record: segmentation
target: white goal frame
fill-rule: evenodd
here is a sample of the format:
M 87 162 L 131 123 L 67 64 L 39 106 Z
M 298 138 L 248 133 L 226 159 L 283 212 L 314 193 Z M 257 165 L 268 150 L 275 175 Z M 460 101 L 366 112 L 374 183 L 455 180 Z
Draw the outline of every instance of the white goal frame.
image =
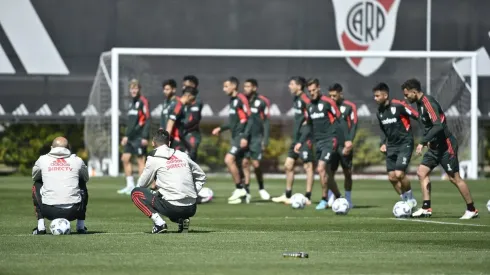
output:
M 109 170 L 109 175 L 115 177 L 119 175 L 119 145 L 120 141 L 119 132 L 119 56 L 123 55 L 150 56 L 188 56 L 211 57 L 251 57 L 256 58 L 260 57 L 275 58 L 345 58 L 350 57 L 373 58 L 398 58 L 407 59 L 422 58 L 430 59 L 434 58 L 438 59 L 447 58 L 471 58 L 471 80 L 470 84 L 471 100 L 470 121 L 471 119 L 471 135 L 470 140 L 471 164 L 468 173 L 468 178 L 473 179 L 478 179 L 478 96 L 477 53 L 473 51 L 352 51 L 330 50 L 278 50 L 270 49 L 266 50 L 262 49 L 219 49 L 165 48 L 113 48 L 110 53 L 111 55 L 111 70 L 110 79 L 107 79 L 108 73 L 103 65 L 104 73 L 111 89 L 111 162 Z

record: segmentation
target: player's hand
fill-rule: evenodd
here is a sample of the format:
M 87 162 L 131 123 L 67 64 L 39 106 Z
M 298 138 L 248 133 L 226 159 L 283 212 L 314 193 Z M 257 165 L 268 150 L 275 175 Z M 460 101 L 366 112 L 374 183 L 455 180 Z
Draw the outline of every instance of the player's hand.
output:
M 128 141 L 128 137 L 123 137 L 121 141 L 121 145 L 124 146 L 126 145 Z
M 299 153 L 302 145 L 301 143 L 297 143 L 294 147 L 294 151 L 295 153 Z
M 386 153 L 387 149 L 386 148 L 386 144 L 382 144 L 384 145 L 381 145 L 380 150 L 381 152 Z
M 219 127 L 217 127 L 213 129 L 212 134 L 213 135 L 218 136 L 220 134 L 221 128 Z
M 416 149 L 416 153 L 417 155 L 421 155 L 422 151 L 424 146 L 421 144 L 419 144 Z
M 352 141 L 346 141 L 344 144 L 343 154 L 346 156 L 349 155 L 352 150 L 353 146 L 353 145 Z
M 143 146 L 147 146 L 148 144 L 148 140 L 146 139 L 142 139 L 141 142 L 142 147 Z
M 154 191 L 156 191 L 157 190 L 156 181 L 153 181 L 151 184 L 150 189 Z
M 246 148 L 248 145 L 248 140 L 244 138 L 242 139 L 241 139 L 240 143 L 240 147 L 242 148 Z

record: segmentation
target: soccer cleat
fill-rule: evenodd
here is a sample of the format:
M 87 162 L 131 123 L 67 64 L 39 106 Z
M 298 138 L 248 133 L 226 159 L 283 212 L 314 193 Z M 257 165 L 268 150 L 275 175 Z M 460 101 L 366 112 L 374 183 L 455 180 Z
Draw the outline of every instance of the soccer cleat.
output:
M 178 224 L 178 233 L 188 233 L 190 224 L 190 220 L 188 219 L 179 219 Z
M 331 208 L 336 198 L 334 195 L 332 195 L 328 198 L 328 202 L 327 207 L 330 207 Z
M 328 202 L 325 200 L 321 200 L 319 204 L 317 205 L 315 209 L 318 210 L 322 210 L 327 209 L 328 205 Z
M 268 201 L 271 198 L 269 193 L 264 189 L 260 189 L 262 190 L 259 190 L 259 194 L 262 200 Z
M 133 188 L 131 187 L 126 187 L 117 191 L 118 194 L 129 195 L 130 195 Z
M 228 198 L 228 202 L 233 201 L 237 201 L 235 200 L 240 199 L 246 196 L 247 194 L 246 190 L 242 188 L 240 189 L 235 189 L 232 194 L 232 196 Z
M 80 234 L 87 234 L 87 228 L 85 227 L 83 228 L 77 228 L 77 233 Z
M 432 208 L 426 209 L 421 208 L 416 211 L 412 213 L 412 217 L 416 218 L 420 218 L 420 217 L 424 218 L 427 217 L 431 217 L 432 213 Z
M 252 196 L 249 194 L 248 193 L 245 197 L 245 199 L 244 199 L 246 204 L 249 204 L 251 200 Z
M 229 201 L 231 200 L 228 200 L 228 204 L 241 204 L 243 202 L 242 198 L 238 198 L 240 199 L 233 200 Z
M 476 208 L 475 211 L 472 211 L 466 210 L 464 214 L 460 219 L 463 220 L 467 220 L 475 218 L 477 218 L 479 214 L 478 215 L 478 211 Z
M 286 196 L 285 194 L 280 195 L 282 196 L 272 198 L 272 202 L 279 203 L 285 203 L 289 200 Z
M 417 201 L 414 199 L 410 199 L 406 201 L 409 206 L 410 206 L 412 210 L 415 209 L 416 205 L 417 207 Z
M 44 235 L 46 234 L 46 230 L 39 230 L 37 227 L 33 229 L 32 235 Z
M 153 234 L 166 233 L 168 228 L 167 225 L 168 224 L 164 224 L 161 226 L 154 225 L 154 226 L 151 233 Z

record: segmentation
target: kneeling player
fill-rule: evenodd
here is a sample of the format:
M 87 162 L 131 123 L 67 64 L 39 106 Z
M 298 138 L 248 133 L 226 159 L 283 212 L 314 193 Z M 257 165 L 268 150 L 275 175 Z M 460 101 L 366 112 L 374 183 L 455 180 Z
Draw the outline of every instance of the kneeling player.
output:
M 430 217 L 432 213 L 430 197 L 431 185 L 429 177 L 432 170 L 440 164 L 448 176 L 450 181 L 456 186 L 466 203 L 467 210 L 461 219 L 470 219 L 478 217 L 478 210 L 475 208 L 471 194 L 467 184 L 460 176 L 459 171 L 459 163 L 457 155 L 458 149 L 458 145 L 456 139 L 447 127 L 445 115 L 440 105 L 432 96 L 426 95 L 422 92 L 420 82 L 415 79 L 409 79 L 401 86 L 405 96 L 410 103 L 416 103 L 418 112 L 420 116 L 420 120 L 424 127 L 424 135 L 421 143 L 417 146 L 416 153 L 421 155 L 423 147 L 427 146 L 430 149 L 424 154 L 422 162 L 419 167 L 417 173 L 420 181 L 423 198 L 423 203 L 422 208 L 412 214 L 413 217 Z
M 49 153 L 40 157 L 36 162 L 32 170 L 32 176 L 34 183 L 32 190 L 32 197 L 38 221 L 38 225 L 33 231 L 34 235 L 46 234 L 44 219 L 53 220 L 59 218 L 63 218 L 70 221 L 77 220 L 76 228 L 78 233 L 82 234 L 86 233 L 87 229 L 84 225 L 86 209 L 88 202 L 88 194 L 86 184 L 89 179 L 88 170 L 82 159 L 71 153 L 69 148 L 68 141 L 63 137 L 57 137 L 53 142 Z
M 135 205 L 147 216 L 155 223 L 151 233 L 165 233 L 167 230 L 167 225 L 160 215 L 166 216 L 173 222 L 178 223 L 178 232 L 187 232 L 189 228 L 190 218 L 194 216 L 196 212 L 196 205 L 199 192 L 206 181 L 206 176 L 200 167 L 185 153 L 169 147 L 170 141 L 170 134 L 166 131 L 160 128 L 155 135 L 152 142 L 155 149 L 148 156 L 144 170 L 138 181 L 138 186 L 131 192 L 131 197 Z M 154 180 L 156 187 L 156 191 L 152 191 L 148 188 Z
M 411 185 L 406 173 L 411 157 L 414 145 L 414 140 L 410 121 L 410 117 L 418 120 L 418 112 L 404 102 L 394 99 L 389 99 L 389 87 L 384 83 L 379 83 L 373 88 L 374 98 L 379 106 L 377 116 L 380 127 L 383 133 L 381 140 L 381 146 L 380 151 L 386 154 L 386 164 L 389 180 L 403 201 L 406 201 L 412 208 L 416 206 L 416 201 L 413 197 L 411 189 Z

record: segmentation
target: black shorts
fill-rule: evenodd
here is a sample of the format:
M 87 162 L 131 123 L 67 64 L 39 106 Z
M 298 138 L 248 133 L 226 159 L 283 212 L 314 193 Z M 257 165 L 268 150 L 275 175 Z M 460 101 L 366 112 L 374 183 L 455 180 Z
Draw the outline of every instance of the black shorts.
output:
M 440 164 L 447 174 L 451 174 L 459 171 L 459 162 L 457 153 L 458 151 L 458 145 L 456 140 L 453 135 L 445 140 L 445 142 L 437 144 L 431 144 L 428 150 L 424 155 L 421 164 L 430 168 L 432 170 Z
M 334 157 L 331 161 L 330 166 L 332 171 L 338 171 L 339 163 L 343 170 L 350 169 L 352 168 L 353 156 L 353 151 L 350 152 L 349 155 L 344 155 L 342 151 L 344 147 L 340 147 L 337 151 Z
M 296 144 L 296 142 L 292 142 L 292 143 L 288 151 L 288 157 L 293 159 L 296 160 L 299 158 L 304 162 L 302 163 L 308 163 L 313 161 L 313 153 L 312 144 L 311 140 L 308 140 L 304 143 L 303 143 L 300 149 L 299 154 L 293 151 Z
M 262 147 L 263 136 L 259 135 L 253 135 L 249 140 L 248 148 L 246 149 L 245 153 L 245 157 L 253 160 L 257 160 L 259 161 L 261 160 L 263 156 Z
M 386 164 L 387 172 L 397 171 L 401 171 L 406 172 L 410 162 L 414 147 L 413 144 L 404 144 L 399 146 L 391 148 L 392 147 L 387 147 L 386 160 Z
M 242 139 L 241 135 L 236 137 L 232 137 L 231 143 L 231 147 L 229 151 L 228 150 L 228 154 L 234 155 L 236 159 L 243 159 L 246 149 L 242 148 L 241 149 L 240 143 Z
M 323 161 L 328 164 L 330 165 L 334 160 L 339 149 L 338 142 L 337 138 L 329 138 L 324 141 L 315 143 L 316 151 L 316 157 L 318 161 Z
M 142 146 L 141 143 L 142 139 L 140 138 L 138 139 L 130 140 L 129 139 L 127 143 L 124 147 L 124 153 L 129 153 L 129 154 L 138 156 L 139 157 L 148 155 L 147 154 L 147 148 L 146 146 Z

